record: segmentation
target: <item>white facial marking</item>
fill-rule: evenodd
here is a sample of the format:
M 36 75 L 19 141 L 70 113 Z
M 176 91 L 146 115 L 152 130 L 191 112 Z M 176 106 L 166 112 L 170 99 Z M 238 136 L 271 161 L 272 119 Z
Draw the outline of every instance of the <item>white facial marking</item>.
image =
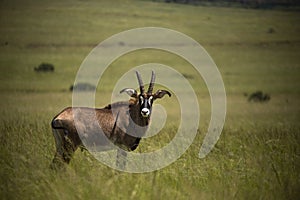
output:
M 140 100 L 141 102 L 139 103 L 143 104 L 144 101 L 142 96 L 140 96 Z
M 151 106 L 152 102 L 153 96 L 150 96 L 149 99 L 149 103 Z
M 147 108 L 143 108 L 141 112 L 141 115 L 144 117 L 148 117 L 150 113 L 150 110 Z

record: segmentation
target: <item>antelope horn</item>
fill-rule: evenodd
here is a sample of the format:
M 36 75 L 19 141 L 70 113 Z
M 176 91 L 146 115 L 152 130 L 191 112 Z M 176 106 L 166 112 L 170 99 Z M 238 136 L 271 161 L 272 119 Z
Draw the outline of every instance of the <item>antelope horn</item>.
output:
M 143 94 L 144 92 L 144 85 L 140 74 L 137 70 L 136 73 L 138 81 L 140 88 L 140 93 Z
M 152 94 L 153 89 L 155 80 L 155 74 L 153 70 L 152 73 L 150 84 L 148 90 L 147 94 L 148 92 L 148 94 Z

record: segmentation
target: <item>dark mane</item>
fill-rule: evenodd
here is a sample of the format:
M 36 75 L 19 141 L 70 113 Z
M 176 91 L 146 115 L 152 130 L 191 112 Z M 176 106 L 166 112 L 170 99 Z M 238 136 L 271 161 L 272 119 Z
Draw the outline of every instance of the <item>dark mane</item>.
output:
M 109 111 L 112 107 L 117 108 L 126 106 L 127 107 L 133 103 L 126 101 L 122 101 L 120 102 L 115 102 L 111 104 L 109 104 L 102 109 L 109 109 Z

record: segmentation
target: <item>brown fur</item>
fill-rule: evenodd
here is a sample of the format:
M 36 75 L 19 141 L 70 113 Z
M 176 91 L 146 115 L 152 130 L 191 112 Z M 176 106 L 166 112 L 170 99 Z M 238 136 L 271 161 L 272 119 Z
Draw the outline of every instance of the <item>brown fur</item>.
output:
M 128 102 L 118 102 L 107 106 L 101 109 L 86 108 L 78 107 L 68 107 L 58 114 L 52 121 L 52 128 L 56 145 L 56 153 L 52 163 L 62 162 L 69 163 L 73 154 L 82 144 L 81 139 L 87 138 L 87 142 L 89 146 L 102 147 L 104 150 L 111 149 L 111 142 L 114 144 L 127 151 L 132 151 L 138 146 L 141 135 L 140 137 L 135 137 L 123 131 L 128 129 L 130 121 L 129 118 L 129 114 L 135 123 L 141 126 L 147 126 L 150 119 L 146 119 L 139 117 L 139 107 L 136 100 L 131 100 Z M 95 122 L 98 122 L 104 134 L 109 140 L 98 134 Z M 78 122 L 75 127 L 74 117 L 74 111 L 76 114 Z M 119 113 L 118 120 L 113 114 L 113 110 Z M 114 124 L 121 122 L 120 126 L 124 128 L 122 129 L 114 125 Z M 80 128 L 80 132 L 76 130 Z M 114 126 L 116 130 L 113 130 Z M 93 144 L 90 143 L 92 140 Z M 95 117 L 93 114 L 95 112 Z M 84 133 L 83 135 L 78 135 Z
M 165 90 L 159 90 L 154 94 L 152 93 L 155 77 L 154 71 L 152 74 L 150 85 L 147 93 L 144 92 L 144 87 L 139 73 L 137 71 L 137 77 L 139 82 L 141 95 L 137 94 L 136 90 L 128 88 L 123 89 L 120 93 L 125 92 L 132 97 L 128 102 L 118 102 L 110 104 L 103 108 L 70 107 L 66 108 L 54 117 L 51 123 L 56 146 L 56 152 L 51 166 L 56 168 L 64 163 L 69 163 L 75 151 L 81 146 L 85 145 L 94 148 L 98 151 L 101 150 L 115 149 L 113 145 L 116 145 L 125 151 L 118 149 L 117 162 L 119 157 L 126 157 L 126 151 L 132 151 L 136 149 L 141 139 L 147 130 L 151 113 L 151 107 L 154 100 L 158 98 L 162 98 L 166 93 L 171 97 L 171 93 Z M 145 111 L 140 109 L 143 107 L 139 101 L 143 96 L 145 104 L 146 104 L 151 96 L 152 101 L 151 104 L 146 106 L 150 108 L 147 115 L 140 113 Z

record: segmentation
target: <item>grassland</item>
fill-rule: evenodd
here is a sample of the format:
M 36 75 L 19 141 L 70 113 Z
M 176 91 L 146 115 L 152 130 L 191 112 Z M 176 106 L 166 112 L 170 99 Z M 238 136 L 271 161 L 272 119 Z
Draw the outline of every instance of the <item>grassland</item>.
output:
M 206 7 L 158 3 L 146 1 L 33 1 L 0 1 L 0 92 L 1 96 L 0 139 L 0 199 L 7 199 L 297 199 L 300 195 L 300 133 L 299 129 L 300 67 L 300 22 L 299 13 L 283 11 Z M 114 34 L 130 29 L 145 26 L 154 26 L 170 28 L 184 33 L 201 43 L 215 61 L 223 77 L 227 95 L 227 116 L 224 130 L 214 150 L 204 159 L 198 159 L 199 148 L 202 143 L 210 115 L 210 102 L 206 86 L 197 84 L 202 80 L 184 60 L 166 52 L 146 51 L 132 53 L 117 60 L 110 66 L 97 90 L 97 105 L 102 106 L 108 102 L 114 84 L 121 75 L 133 66 L 149 62 L 162 63 L 174 67 L 180 72 L 194 76 L 190 81 L 198 96 L 201 110 L 201 119 L 198 134 L 194 142 L 185 154 L 170 166 L 158 171 L 142 174 L 132 174 L 116 171 L 98 162 L 87 152 L 77 152 L 69 166 L 63 172 L 50 170 L 49 166 L 55 150 L 54 141 L 49 124 L 53 116 L 72 103 L 71 93 L 67 90 L 73 82 L 81 63 L 95 45 Z M 176 129 L 175 123 L 168 123 L 162 133 L 150 139 L 143 140 L 137 151 L 145 151 L 166 144 Z M 272 95 L 269 103 L 249 103 L 244 95 L 251 93 L 259 89 Z M 33 68 L 42 62 L 48 62 L 55 65 L 55 73 L 34 73 Z M 177 115 L 168 104 L 164 104 L 169 111 L 171 119 L 178 120 Z

